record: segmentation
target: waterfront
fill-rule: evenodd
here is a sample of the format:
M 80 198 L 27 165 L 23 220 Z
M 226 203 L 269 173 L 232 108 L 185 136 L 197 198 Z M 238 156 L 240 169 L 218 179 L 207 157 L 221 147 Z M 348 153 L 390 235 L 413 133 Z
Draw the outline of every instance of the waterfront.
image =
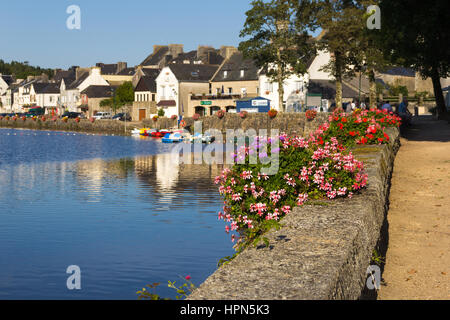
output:
M 217 213 L 222 203 L 212 180 L 221 168 L 204 165 L 184 165 L 174 166 L 168 153 L 170 147 L 153 140 L 145 140 L 128 137 L 106 136 L 53 132 L 0 129 L 0 219 L 1 223 L 0 244 L 0 298 L 5 299 L 137 299 L 136 291 L 148 283 L 162 282 L 159 292 L 164 297 L 175 297 L 174 292 L 166 286 L 167 280 L 177 280 L 189 274 L 197 285 L 203 282 L 215 269 L 219 259 L 233 253 L 230 240 L 224 231 L 223 224 L 217 221 Z M 82 269 L 81 291 L 69 291 L 66 286 L 68 265 L 78 265 Z

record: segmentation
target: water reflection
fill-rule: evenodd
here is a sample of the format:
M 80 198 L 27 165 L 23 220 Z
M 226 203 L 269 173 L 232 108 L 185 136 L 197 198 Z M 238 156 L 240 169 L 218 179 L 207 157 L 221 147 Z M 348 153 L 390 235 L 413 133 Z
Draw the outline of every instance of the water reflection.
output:
M 116 160 L 97 159 L 73 162 L 62 162 L 26 163 L 0 166 L 0 191 L 2 231 L 0 237 L 0 298 L 13 299 L 92 299 L 136 299 L 135 291 L 151 281 L 164 283 L 169 279 L 175 279 L 188 272 L 198 284 L 213 272 L 219 259 L 233 253 L 230 240 L 223 231 L 223 225 L 217 221 L 217 213 L 222 203 L 212 179 L 223 169 L 219 166 L 174 164 L 169 153 L 150 156 L 132 157 Z M 76 293 L 65 290 L 65 268 L 72 264 L 79 264 L 84 275 L 83 291 Z M 162 287 L 161 295 L 173 297 L 173 292 Z

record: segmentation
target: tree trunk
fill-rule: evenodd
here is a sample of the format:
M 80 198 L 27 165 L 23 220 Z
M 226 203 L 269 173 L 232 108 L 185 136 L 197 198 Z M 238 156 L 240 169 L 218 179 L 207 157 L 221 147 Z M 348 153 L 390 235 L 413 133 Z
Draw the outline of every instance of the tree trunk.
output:
M 284 97 L 284 84 L 283 77 L 282 73 L 283 73 L 281 61 L 281 55 L 280 48 L 278 48 L 277 51 L 277 55 L 279 63 L 279 65 L 277 67 L 277 78 L 278 86 L 279 104 L 279 108 L 281 112 L 285 112 L 284 103 L 283 105 Z
M 336 82 L 336 108 L 342 108 L 342 79 L 340 78 L 338 79 L 337 77 Z
M 444 98 L 442 88 L 440 81 L 440 77 L 438 72 L 434 69 L 432 72 L 432 79 L 437 108 L 438 119 L 446 119 L 446 116 L 447 112 Z
M 376 90 L 375 73 L 373 69 L 370 69 L 369 72 L 370 93 L 369 96 L 369 108 L 376 108 L 376 101 L 377 103 L 376 96 Z
M 335 65 L 335 69 L 336 87 L 336 96 L 335 100 L 336 104 L 336 108 L 342 108 L 342 74 L 341 61 L 341 57 L 340 53 L 336 52 L 335 53 L 335 62 L 334 60 Z

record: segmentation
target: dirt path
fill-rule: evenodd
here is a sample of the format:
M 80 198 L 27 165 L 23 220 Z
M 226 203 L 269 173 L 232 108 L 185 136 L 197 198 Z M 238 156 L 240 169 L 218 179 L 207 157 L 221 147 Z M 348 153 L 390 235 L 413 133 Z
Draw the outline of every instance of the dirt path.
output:
M 378 295 L 378 299 L 382 300 L 399 299 L 450 299 L 450 125 L 443 121 L 435 121 L 425 116 L 414 120 L 412 127 L 405 132 L 401 147 L 395 161 L 390 198 L 390 207 L 388 215 L 389 231 L 389 241 L 386 257 L 386 263 L 383 275 L 384 282 Z

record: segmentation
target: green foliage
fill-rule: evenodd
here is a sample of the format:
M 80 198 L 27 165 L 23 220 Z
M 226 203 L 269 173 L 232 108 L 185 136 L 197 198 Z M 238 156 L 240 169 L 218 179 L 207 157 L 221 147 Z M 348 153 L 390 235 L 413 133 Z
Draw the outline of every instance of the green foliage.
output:
M 100 107 L 106 107 L 111 108 L 113 106 L 114 102 L 113 98 L 107 98 L 109 99 L 104 99 L 100 101 Z
M 188 297 L 197 287 L 192 283 L 190 276 L 186 276 L 188 277 L 184 278 L 185 283 L 178 287 L 177 286 L 175 281 L 168 281 L 168 287 L 174 289 L 177 293 L 176 299 L 181 300 Z M 137 292 L 139 300 L 170 300 L 166 298 L 161 298 L 156 292 L 157 287 L 160 286 L 160 283 L 152 283 L 154 284 L 148 285 L 141 290 Z M 151 289 L 150 292 L 147 288 Z
M 397 83 L 398 84 L 389 84 L 389 94 L 392 96 L 399 96 L 400 93 L 401 95 L 402 93 L 403 97 L 408 97 L 409 92 L 406 86 L 403 86 Z
M 115 96 L 115 104 L 119 107 L 121 107 L 134 101 L 134 91 L 133 86 L 131 82 L 125 82 L 116 89 Z
M 50 78 L 53 76 L 53 69 L 43 69 L 39 67 L 30 66 L 27 62 L 20 62 L 14 61 L 7 63 L 0 59 L 0 73 L 5 74 L 11 75 L 15 75 L 16 78 L 20 79 L 24 79 L 28 76 L 39 76 L 44 73 Z
M 312 1 L 275 0 L 269 1 L 255 0 L 251 2 L 252 8 L 245 13 L 247 17 L 243 28 L 240 34 L 240 38 L 246 38 L 246 40 L 240 43 L 239 48 L 246 58 L 250 58 L 255 62 L 257 66 L 266 69 L 266 73 L 270 80 L 279 84 L 280 106 L 283 106 L 283 87 L 282 83 L 293 74 L 302 75 L 307 72 L 307 61 L 315 53 L 313 44 L 310 40 L 308 33 L 308 27 L 313 28 L 312 18 L 315 16 L 306 14 L 307 9 L 312 9 Z M 298 11 L 302 7 L 304 11 Z
M 158 117 L 164 117 L 165 113 L 164 109 L 160 108 L 159 110 L 158 108 Z

